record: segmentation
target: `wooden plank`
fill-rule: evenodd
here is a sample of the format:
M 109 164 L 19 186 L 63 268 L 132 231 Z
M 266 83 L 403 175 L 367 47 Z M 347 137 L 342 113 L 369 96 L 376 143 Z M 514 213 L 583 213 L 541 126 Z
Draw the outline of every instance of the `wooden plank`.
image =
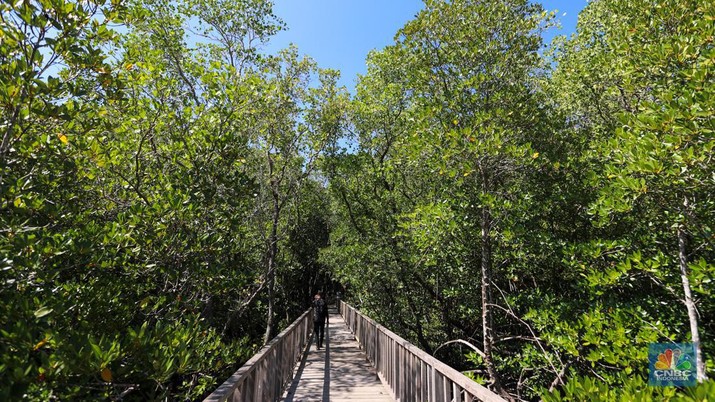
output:
M 447 402 L 448 401 L 452 402 L 450 391 L 450 383 L 449 379 L 445 376 L 442 376 L 443 401 Z
M 430 374 L 429 383 L 430 381 L 429 388 L 430 386 L 429 392 L 429 396 L 428 400 L 431 402 L 436 402 L 440 400 L 440 389 L 438 375 L 439 375 L 435 370 L 431 370 Z

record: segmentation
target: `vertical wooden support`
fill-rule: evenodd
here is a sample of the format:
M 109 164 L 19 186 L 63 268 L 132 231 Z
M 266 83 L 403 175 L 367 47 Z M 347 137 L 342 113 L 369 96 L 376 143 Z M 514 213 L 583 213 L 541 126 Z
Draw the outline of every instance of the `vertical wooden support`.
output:
M 430 401 L 435 402 L 437 401 L 437 373 L 435 369 L 435 368 L 430 366 Z
M 443 376 L 442 377 L 443 401 L 447 402 L 448 401 L 452 401 L 451 396 L 450 382 L 449 381 L 447 377 Z

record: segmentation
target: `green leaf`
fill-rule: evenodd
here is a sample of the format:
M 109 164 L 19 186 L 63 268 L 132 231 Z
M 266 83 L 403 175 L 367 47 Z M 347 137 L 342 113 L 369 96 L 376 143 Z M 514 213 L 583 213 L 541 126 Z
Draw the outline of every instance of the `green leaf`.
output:
M 34 316 L 37 318 L 41 318 L 46 316 L 51 313 L 52 313 L 53 309 L 46 307 L 42 307 L 40 308 L 34 312 Z

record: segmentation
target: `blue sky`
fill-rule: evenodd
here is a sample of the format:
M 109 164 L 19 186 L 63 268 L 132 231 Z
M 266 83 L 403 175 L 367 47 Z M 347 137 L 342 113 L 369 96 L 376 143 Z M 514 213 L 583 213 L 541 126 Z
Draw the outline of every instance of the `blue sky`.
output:
M 333 68 L 342 71 L 341 83 L 352 91 L 358 74 L 365 74 L 365 58 L 371 49 L 380 49 L 392 43 L 397 30 L 414 17 L 423 5 L 422 0 L 275 0 L 274 13 L 287 24 L 287 30 L 279 33 L 267 46 L 266 51 L 272 53 L 293 43 L 298 46 L 299 51 L 314 58 L 321 68 Z M 558 16 L 562 26 L 562 30 L 551 34 L 567 34 L 574 31 L 578 12 L 586 6 L 588 0 L 547 0 L 541 2 L 547 10 L 559 10 Z

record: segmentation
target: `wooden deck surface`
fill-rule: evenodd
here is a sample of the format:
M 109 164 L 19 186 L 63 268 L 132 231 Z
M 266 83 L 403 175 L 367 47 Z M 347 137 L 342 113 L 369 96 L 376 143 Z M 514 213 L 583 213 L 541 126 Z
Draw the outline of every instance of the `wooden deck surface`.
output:
M 357 342 L 336 309 L 330 308 L 330 324 L 326 326 L 324 348 L 317 350 L 314 337 L 308 351 L 300 363 L 293 382 L 283 395 L 283 401 L 290 402 L 312 402 L 371 401 L 382 402 L 393 401 L 388 392 L 377 377 L 375 369 L 368 362 L 365 354 L 360 350 Z

